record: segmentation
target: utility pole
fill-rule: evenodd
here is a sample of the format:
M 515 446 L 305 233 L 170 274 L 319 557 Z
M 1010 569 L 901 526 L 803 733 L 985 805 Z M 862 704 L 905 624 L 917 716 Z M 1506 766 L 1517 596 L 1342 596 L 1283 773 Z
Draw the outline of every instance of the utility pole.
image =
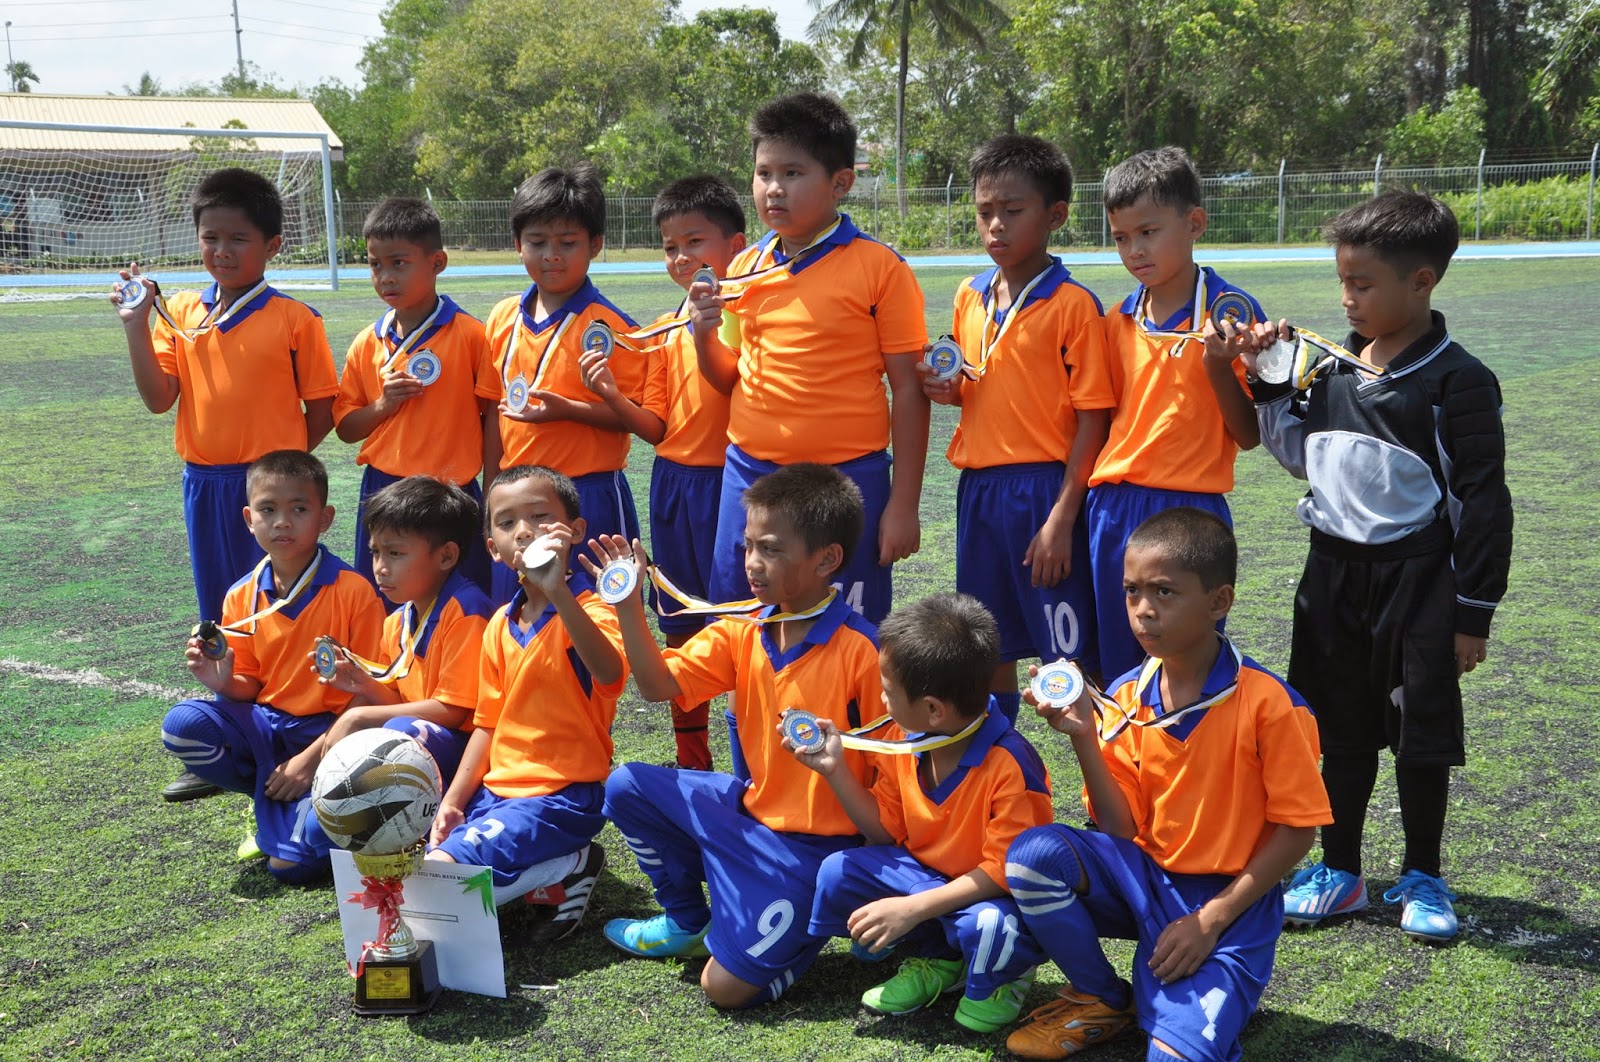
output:
M 242 32 L 239 15 L 238 0 L 232 0 L 232 11 L 236 40 L 236 50 L 238 77 L 242 87 L 245 80 L 245 66 L 242 53 Z
M 10 29 L 13 24 L 11 20 L 6 20 L 4 24 L 7 48 L 7 54 L 8 62 L 7 71 L 11 76 L 11 92 L 17 92 L 17 81 L 15 75 L 15 66 L 11 43 Z

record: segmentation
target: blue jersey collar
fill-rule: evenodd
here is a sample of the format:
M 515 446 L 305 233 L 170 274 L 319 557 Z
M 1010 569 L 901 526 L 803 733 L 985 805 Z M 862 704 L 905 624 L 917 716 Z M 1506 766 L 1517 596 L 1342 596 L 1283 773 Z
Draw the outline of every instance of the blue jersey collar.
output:
M 441 294 L 436 297 L 439 310 L 438 315 L 428 329 L 416 342 L 414 349 L 420 349 L 431 339 L 433 335 L 447 327 L 461 309 L 449 296 Z M 392 346 L 398 346 L 405 338 L 400 336 L 397 329 L 392 327 L 386 333 L 383 322 L 390 316 L 386 313 L 376 321 L 373 327 L 374 335 L 381 341 L 386 342 Z
M 561 306 L 544 319 L 536 319 L 533 315 L 538 289 L 536 284 L 530 284 L 524 292 L 519 303 L 522 322 L 532 333 L 537 334 L 559 321 L 567 314 L 578 315 L 595 303 L 604 301 L 592 279 L 586 277 L 582 285 L 567 298 Z
M 761 628 L 761 642 L 773 665 L 774 671 L 780 671 L 797 660 L 813 647 L 826 644 L 854 613 L 842 595 L 837 594 L 827 607 L 817 616 L 801 641 L 785 651 L 780 649 L 773 635 L 771 626 L 763 624 Z M 772 616 L 778 606 L 766 606 L 758 613 L 763 617 Z
M 266 306 L 279 293 L 269 285 L 237 311 L 218 328 L 222 333 L 226 334 L 245 321 L 250 315 Z M 221 286 L 214 282 L 200 292 L 200 301 L 208 311 L 216 304 Z
M 790 273 L 798 274 L 833 251 L 848 244 L 863 235 L 847 213 L 840 212 L 838 227 L 813 251 L 791 268 Z M 770 248 L 775 264 L 783 264 L 790 261 L 790 256 L 783 252 L 780 238 L 776 232 L 769 231 L 758 243 L 760 250 L 757 259 Z
M 554 605 L 548 601 L 543 609 L 526 631 L 522 630 L 518 620 L 522 607 L 527 601 L 527 591 L 519 583 L 518 589 L 507 606 L 507 628 L 518 645 L 524 648 L 541 633 L 548 622 L 557 615 Z M 580 570 L 567 573 L 566 583 L 575 597 L 593 589 L 593 584 L 585 573 Z
M 1051 263 L 1044 277 L 1028 294 L 1022 305 L 1026 306 L 1049 298 L 1064 284 L 1071 280 L 1071 275 L 1058 256 L 1051 255 Z M 969 280 L 968 287 L 979 293 L 981 305 L 987 306 L 994 281 L 998 273 L 998 267 L 992 267 Z M 995 319 L 998 325 L 1018 306 L 1014 304 L 997 313 Z

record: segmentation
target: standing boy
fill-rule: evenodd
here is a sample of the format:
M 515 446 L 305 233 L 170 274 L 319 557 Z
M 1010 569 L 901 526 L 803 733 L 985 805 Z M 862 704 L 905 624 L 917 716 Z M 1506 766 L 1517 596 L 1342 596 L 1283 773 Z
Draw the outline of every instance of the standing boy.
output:
M 960 407 L 961 415 L 947 454 L 960 473 L 957 491 L 956 588 L 983 601 L 1000 625 L 1002 652 L 990 686 L 1000 710 L 1014 721 L 1019 704 L 1015 661 L 1027 658 L 1077 658 L 1091 674 L 1099 671 L 1087 527 L 1081 516 L 1089 475 L 1105 441 L 1115 400 L 1110 384 L 1101 305 L 1048 250 L 1049 235 L 1066 222 L 1072 191 L 1071 167 L 1058 148 L 1034 136 L 1005 135 L 980 147 L 969 162 L 979 233 L 996 267 L 963 283 L 955 296 L 954 335 L 967 362 L 964 374 L 942 382 L 926 364 L 917 367 L 930 400 Z
M 1505 480 L 1501 390 L 1493 373 L 1452 339 L 1430 299 L 1459 242 L 1457 222 L 1447 205 L 1427 194 L 1396 190 L 1371 199 L 1332 219 L 1324 233 L 1334 245 L 1350 332 L 1345 356 L 1324 362 L 1305 391 L 1252 379 L 1263 442 L 1288 471 L 1311 484 L 1296 513 L 1311 530 L 1311 546 L 1296 596 L 1289 679 L 1315 709 L 1324 752 L 1322 775 L 1333 807 L 1333 823 L 1322 830 L 1323 859 L 1297 874 L 1285 899 L 1285 920 L 1301 926 L 1364 908 L 1368 903 L 1361 858 L 1363 828 L 1383 746 L 1393 751 L 1405 845 L 1400 880 L 1383 898 L 1404 903 L 1400 927 L 1410 937 L 1435 943 L 1452 940 L 1460 928 L 1440 864 L 1451 767 L 1465 763 L 1460 677 L 1485 659 L 1491 620 L 1507 585 L 1514 513 Z M 1246 343 L 1254 351 L 1281 334 L 1268 326 Z M 1212 341 L 1206 353 L 1226 366 L 1231 354 Z M 1242 359 L 1253 373 L 1254 353 Z
M 287 883 L 304 884 L 327 874 L 329 842 L 319 831 L 307 829 L 313 816 L 308 793 L 335 718 L 349 703 L 349 693 L 320 684 L 308 660 L 319 637 L 326 635 L 362 656 L 378 653 L 384 614 L 374 589 L 319 542 L 335 515 L 327 500 L 327 472 L 319 460 L 302 450 L 282 450 L 266 454 L 249 466 L 243 520 L 267 557 L 228 591 L 221 613 L 227 644 L 221 655 L 211 655 L 201 637 L 190 638 L 185 655 L 190 672 L 217 697 L 182 701 L 169 711 L 162 724 L 162 744 L 208 785 L 253 796 L 255 823 L 254 841 L 240 850 L 265 853 L 272 876 Z
M 754 156 L 753 196 L 759 217 L 772 231 L 736 259 L 720 292 L 701 284 L 691 289 L 701 369 L 719 390 L 731 393 L 729 444 L 717 528 L 712 591 L 717 600 L 743 599 L 749 592 L 741 567 L 744 521 L 740 498 L 751 482 L 783 465 L 802 461 L 832 464 L 858 485 L 864 498 L 866 518 L 861 542 L 849 544 L 850 565 L 835 576 L 849 605 L 875 623 L 889 613 L 892 596 L 891 565 L 920 548 L 919 506 L 930 414 L 915 368 L 927 338 L 922 294 L 908 265 L 893 251 L 862 233 L 837 207 L 855 182 L 856 125 L 834 99 L 814 93 L 796 93 L 760 106 L 751 121 Z
M 663 314 L 647 331 L 654 331 L 677 319 L 684 323 L 661 334 L 650 348 L 642 406 L 619 391 L 607 359 L 594 352 L 583 355 L 586 382 L 634 433 L 656 446 L 648 503 L 652 560 L 689 594 L 706 598 L 710 593 L 716 524 L 728 439 L 729 397 L 711 385 L 698 369 L 693 322 L 685 319 L 689 306 L 687 298 L 674 314 Z M 660 232 L 668 274 L 687 291 L 699 269 L 710 268 L 720 278 L 745 245 L 745 212 L 732 188 L 720 178 L 703 175 L 678 180 L 659 191 L 652 211 Z M 673 723 L 678 767 L 711 770 L 707 703 L 683 711 L 674 706 Z M 678 614 L 658 598 L 660 629 L 670 648 L 680 647 L 705 624 L 703 616 Z
M 614 919 L 604 928 L 607 939 L 631 955 L 659 958 L 712 954 L 700 977 L 706 996 L 718 1007 L 739 1008 L 777 999 L 807 970 L 825 943 L 807 929 L 819 867 L 827 856 L 860 843 L 856 827 L 822 777 L 799 764 L 780 744 L 778 721 L 785 708 L 800 707 L 845 729 L 856 727 L 881 696 L 874 630 L 831 585 L 860 536 L 863 519 L 860 491 L 836 468 L 798 463 L 768 474 L 746 489 L 744 572 L 761 608 L 711 623 L 680 648 L 662 652 L 651 637 L 638 591 L 617 606 L 623 641 L 643 698 L 694 704 L 727 692 L 737 715 L 734 758 L 744 775 L 680 771 L 635 762 L 620 767 L 607 778 L 605 810 L 630 846 L 665 911 L 645 920 Z M 613 536 L 596 544 L 602 561 L 629 555 L 630 545 Z M 872 771 L 863 754 L 845 753 L 845 769 L 864 783 Z
M 390 310 L 351 342 L 333 411 L 338 438 L 362 444 L 355 460 L 364 467 L 356 525 L 356 570 L 373 580 L 366 508 L 373 494 L 407 476 L 431 476 L 463 488 L 477 506 L 482 502 L 477 478 L 483 463 L 483 414 L 494 415 L 492 403 L 476 396 L 477 375 L 489 360 L 483 324 L 461 310 L 451 298 L 436 291 L 436 280 L 447 264 L 438 215 L 428 203 L 415 198 L 391 197 L 379 203 L 365 219 L 363 231 L 374 289 Z M 461 573 L 489 592 L 489 556 L 478 541 L 471 541 L 458 559 Z
M 411 476 L 393 483 L 374 494 L 368 505 L 369 562 L 380 594 L 400 607 L 385 620 L 382 648 L 371 668 L 344 655 L 330 684 L 353 695 L 351 702 L 327 734 L 328 747 L 355 730 L 383 725 L 407 733 L 423 743 L 439 766 L 444 786 L 450 785 L 468 739 L 477 702 L 483 632 L 494 609 L 484 592 L 464 575 L 461 565 L 469 550 L 483 550 L 479 504 L 462 489 L 428 476 Z
M 176 403 L 175 446 L 183 462 L 184 517 L 200 619 L 217 620 L 230 585 L 263 557 L 261 548 L 237 515 L 249 505 L 244 479 L 249 464 L 268 452 L 284 449 L 314 450 L 332 427 L 331 407 L 338 385 L 324 327 L 317 312 L 268 286 L 264 269 L 282 246 L 282 201 L 270 180 L 247 169 L 216 170 L 201 182 L 190 201 L 203 265 L 214 282 L 205 292 L 179 292 L 164 304 L 155 290 L 136 308 L 121 308 L 121 296 L 112 296 L 124 325 L 135 385 L 149 411 L 162 415 Z M 187 800 L 217 792 L 187 771 L 162 791 L 167 800 Z M 149 314 L 159 306 L 153 334 Z M 139 274 L 135 265 L 124 276 Z
M 1194 508 L 1174 506 L 1148 519 L 1129 537 L 1125 552 L 1125 616 L 1149 659 L 1110 690 L 1110 700 L 1089 690 L 1071 706 L 1037 708 L 1053 728 L 1069 736 L 1084 779 L 1084 799 L 1097 829 L 1052 825 L 1027 830 L 1009 848 L 1006 873 L 1025 925 L 1071 982 L 1008 1038 L 1007 1050 L 1024 1058 L 1061 1059 L 1138 1025 L 1150 1036 L 1148 1059 L 1222 1060 L 1240 1059 L 1239 1038 L 1269 981 L 1282 924 L 1280 878 L 1308 851 L 1317 826 L 1329 822 L 1328 800 L 1317 782 L 1318 739 L 1311 713 L 1293 690 L 1239 651 L 1215 629 L 1233 604 L 1238 551 L 1231 531 L 1217 516 Z M 1135 940 L 1131 987 L 1117 975 L 1098 943 L 1101 937 Z
M 454 779 L 443 798 L 432 829 L 430 858 L 490 867 L 500 903 L 538 888 L 538 902 L 552 909 L 534 933 L 535 941 L 548 944 L 577 929 L 604 863 L 604 849 L 593 841 L 606 822 L 601 807 L 613 749 L 610 731 L 628 671 L 613 610 L 598 599 L 583 571 L 569 572 L 569 552 L 585 531 L 578 492 L 569 478 L 542 466 L 515 466 L 497 475 L 486 495 L 488 540 L 499 562 L 520 576 L 521 586 L 509 603 L 496 613 L 485 631 L 475 724 Z
M 858 947 L 882 958 L 892 950 L 906 956 L 895 976 L 864 993 L 862 1005 L 881 1014 L 909 1014 L 962 987 L 955 1022 L 975 1031 L 993 1032 L 1015 1021 L 1043 953 L 1032 937 L 1020 932 L 1019 914 L 1005 887 L 1005 851 L 1022 830 L 1053 821 L 1048 775 L 1037 752 L 994 705 L 986 681 L 999 659 L 1000 634 L 994 620 L 974 597 L 944 593 L 893 612 L 879 629 L 882 699 L 900 734 L 911 735 L 880 760 L 877 783 L 869 790 L 843 766 L 843 745 L 834 723 L 818 722 L 827 739 L 817 752 L 794 751 L 800 761 L 825 776 L 868 845 L 834 853 L 821 864 L 809 930 L 818 936 L 850 936 Z
M 1207 228 L 1199 178 L 1188 155 L 1178 147 L 1141 152 L 1114 167 L 1105 178 L 1105 202 L 1111 233 L 1121 260 L 1140 285 L 1105 318 L 1116 405 L 1108 439 L 1091 474 L 1087 513 L 1102 675 L 1109 681 L 1136 667 L 1145 655 L 1130 633 L 1122 602 L 1123 548 L 1131 530 L 1152 514 L 1178 504 L 1212 512 L 1231 525 L 1225 494 L 1233 488 L 1235 454 L 1258 444 L 1259 434 L 1251 405 L 1239 387 L 1219 400 L 1206 379 L 1211 370 L 1198 337 L 1219 298 L 1244 296 L 1256 321 L 1265 317 L 1255 300 L 1194 260 L 1194 245 Z
M 593 322 L 603 322 L 619 336 L 635 327 L 633 320 L 602 296 L 588 276 L 589 264 L 604 248 L 606 198 L 594 167 L 582 164 L 570 170 L 544 169 L 519 186 L 512 203 L 511 229 L 517 251 L 532 283 L 522 294 L 499 302 L 486 321 L 490 363 L 479 376 L 477 395 L 498 404 L 498 416 L 485 419 L 485 475 L 506 467 L 545 465 L 569 477 L 577 488 L 589 533 L 638 537 L 639 527 L 632 494 L 624 473 L 630 442 L 629 427 L 585 385 L 580 365 L 583 332 Z M 611 368 L 620 391 L 634 401 L 641 398 L 646 367 L 644 357 L 619 345 Z M 514 573 L 502 564 L 494 569 L 494 600 L 507 600 L 517 587 Z

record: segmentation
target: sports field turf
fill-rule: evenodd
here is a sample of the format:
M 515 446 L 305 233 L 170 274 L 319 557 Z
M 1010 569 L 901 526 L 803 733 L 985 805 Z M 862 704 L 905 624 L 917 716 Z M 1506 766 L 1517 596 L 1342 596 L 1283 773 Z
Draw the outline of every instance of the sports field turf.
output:
M 0 1058 L 296 1059 L 763 1058 L 985 1058 L 1003 1054 L 1003 1037 L 968 1034 L 950 1020 L 948 1004 L 899 1020 L 866 1016 L 856 1000 L 885 970 L 857 965 L 837 943 L 777 1006 L 725 1016 L 700 1000 L 697 963 L 629 961 L 600 939 L 604 918 L 654 912 L 644 880 L 613 828 L 602 836 L 612 860 L 581 932 L 544 952 L 520 943 L 518 911 L 503 919 L 509 999 L 447 993 L 429 1017 L 368 1022 L 352 1014 L 332 891 L 278 887 L 260 866 L 233 863 L 246 801 L 233 795 L 185 805 L 162 804 L 157 791 L 177 770 L 157 739 L 168 690 L 192 690 L 179 650 L 194 613 L 169 417 L 150 417 L 136 398 L 118 325 L 103 301 L 0 304 L 0 799 Z M 1247 1059 L 1600 1059 L 1600 815 L 1596 815 L 1600 646 L 1600 470 L 1600 259 L 1457 263 L 1438 298 L 1456 336 L 1498 373 L 1505 391 L 1510 480 L 1518 514 L 1511 590 L 1496 622 L 1488 663 L 1466 680 L 1469 765 L 1455 773 L 1445 864 L 1466 929 L 1455 947 L 1433 950 L 1400 937 L 1397 908 L 1380 905 L 1344 924 L 1284 936 L 1272 985 L 1244 1040 Z M 1243 568 L 1232 632 L 1247 651 L 1279 672 L 1286 666 L 1290 605 L 1307 538 L 1291 513 L 1298 486 L 1260 451 L 1241 456 L 1234 497 Z M 954 475 L 942 458 L 954 418 L 936 409 L 920 553 L 898 567 L 898 598 L 905 601 L 953 584 Z M 1277 314 L 1297 312 L 1325 335 L 1343 334 L 1331 266 L 1239 265 L 1222 270 Z M 628 693 L 616 718 L 617 759 L 660 761 L 671 754 L 668 712 Z M 1368 876 L 1374 898 L 1398 876 L 1399 828 L 1392 777 L 1381 779 L 1367 835 Z M 380 307 L 367 288 L 304 293 L 324 314 L 337 356 Z M 352 449 L 331 438 L 319 452 L 334 473 L 335 551 L 349 556 L 357 479 Z M 1050 763 L 1061 818 L 1081 822 L 1077 772 L 1065 743 L 1030 717 L 1022 725 Z M 635 316 L 650 317 L 675 299 L 664 278 L 621 277 L 606 292 Z M 944 332 L 958 271 L 922 271 L 932 332 Z M 444 286 L 480 316 L 514 284 L 482 281 Z M 1129 286 L 1120 267 L 1076 271 L 1108 303 Z M 1142 1042 L 1129 1039 L 1091 1054 L 1108 1062 L 1143 1058 Z M 630 474 L 642 506 L 650 451 L 636 444 Z M 1029 1003 L 1043 1002 L 1062 979 L 1047 965 Z

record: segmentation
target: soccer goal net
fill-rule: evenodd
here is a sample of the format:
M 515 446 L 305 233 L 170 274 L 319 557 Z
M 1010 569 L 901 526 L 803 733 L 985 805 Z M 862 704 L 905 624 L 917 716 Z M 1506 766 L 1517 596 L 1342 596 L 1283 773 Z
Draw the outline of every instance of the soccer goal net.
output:
M 326 133 L 220 129 L 124 127 L 0 120 L 0 273 L 43 280 L 103 274 L 137 260 L 150 272 L 198 267 L 200 262 L 190 199 L 201 179 L 218 168 L 243 166 L 274 181 L 284 201 L 283 246 L 271 268 L 305 271 L 307 282 L 337 285 L 337 263 L 329 228 L 332 221 L 330 155 Z

